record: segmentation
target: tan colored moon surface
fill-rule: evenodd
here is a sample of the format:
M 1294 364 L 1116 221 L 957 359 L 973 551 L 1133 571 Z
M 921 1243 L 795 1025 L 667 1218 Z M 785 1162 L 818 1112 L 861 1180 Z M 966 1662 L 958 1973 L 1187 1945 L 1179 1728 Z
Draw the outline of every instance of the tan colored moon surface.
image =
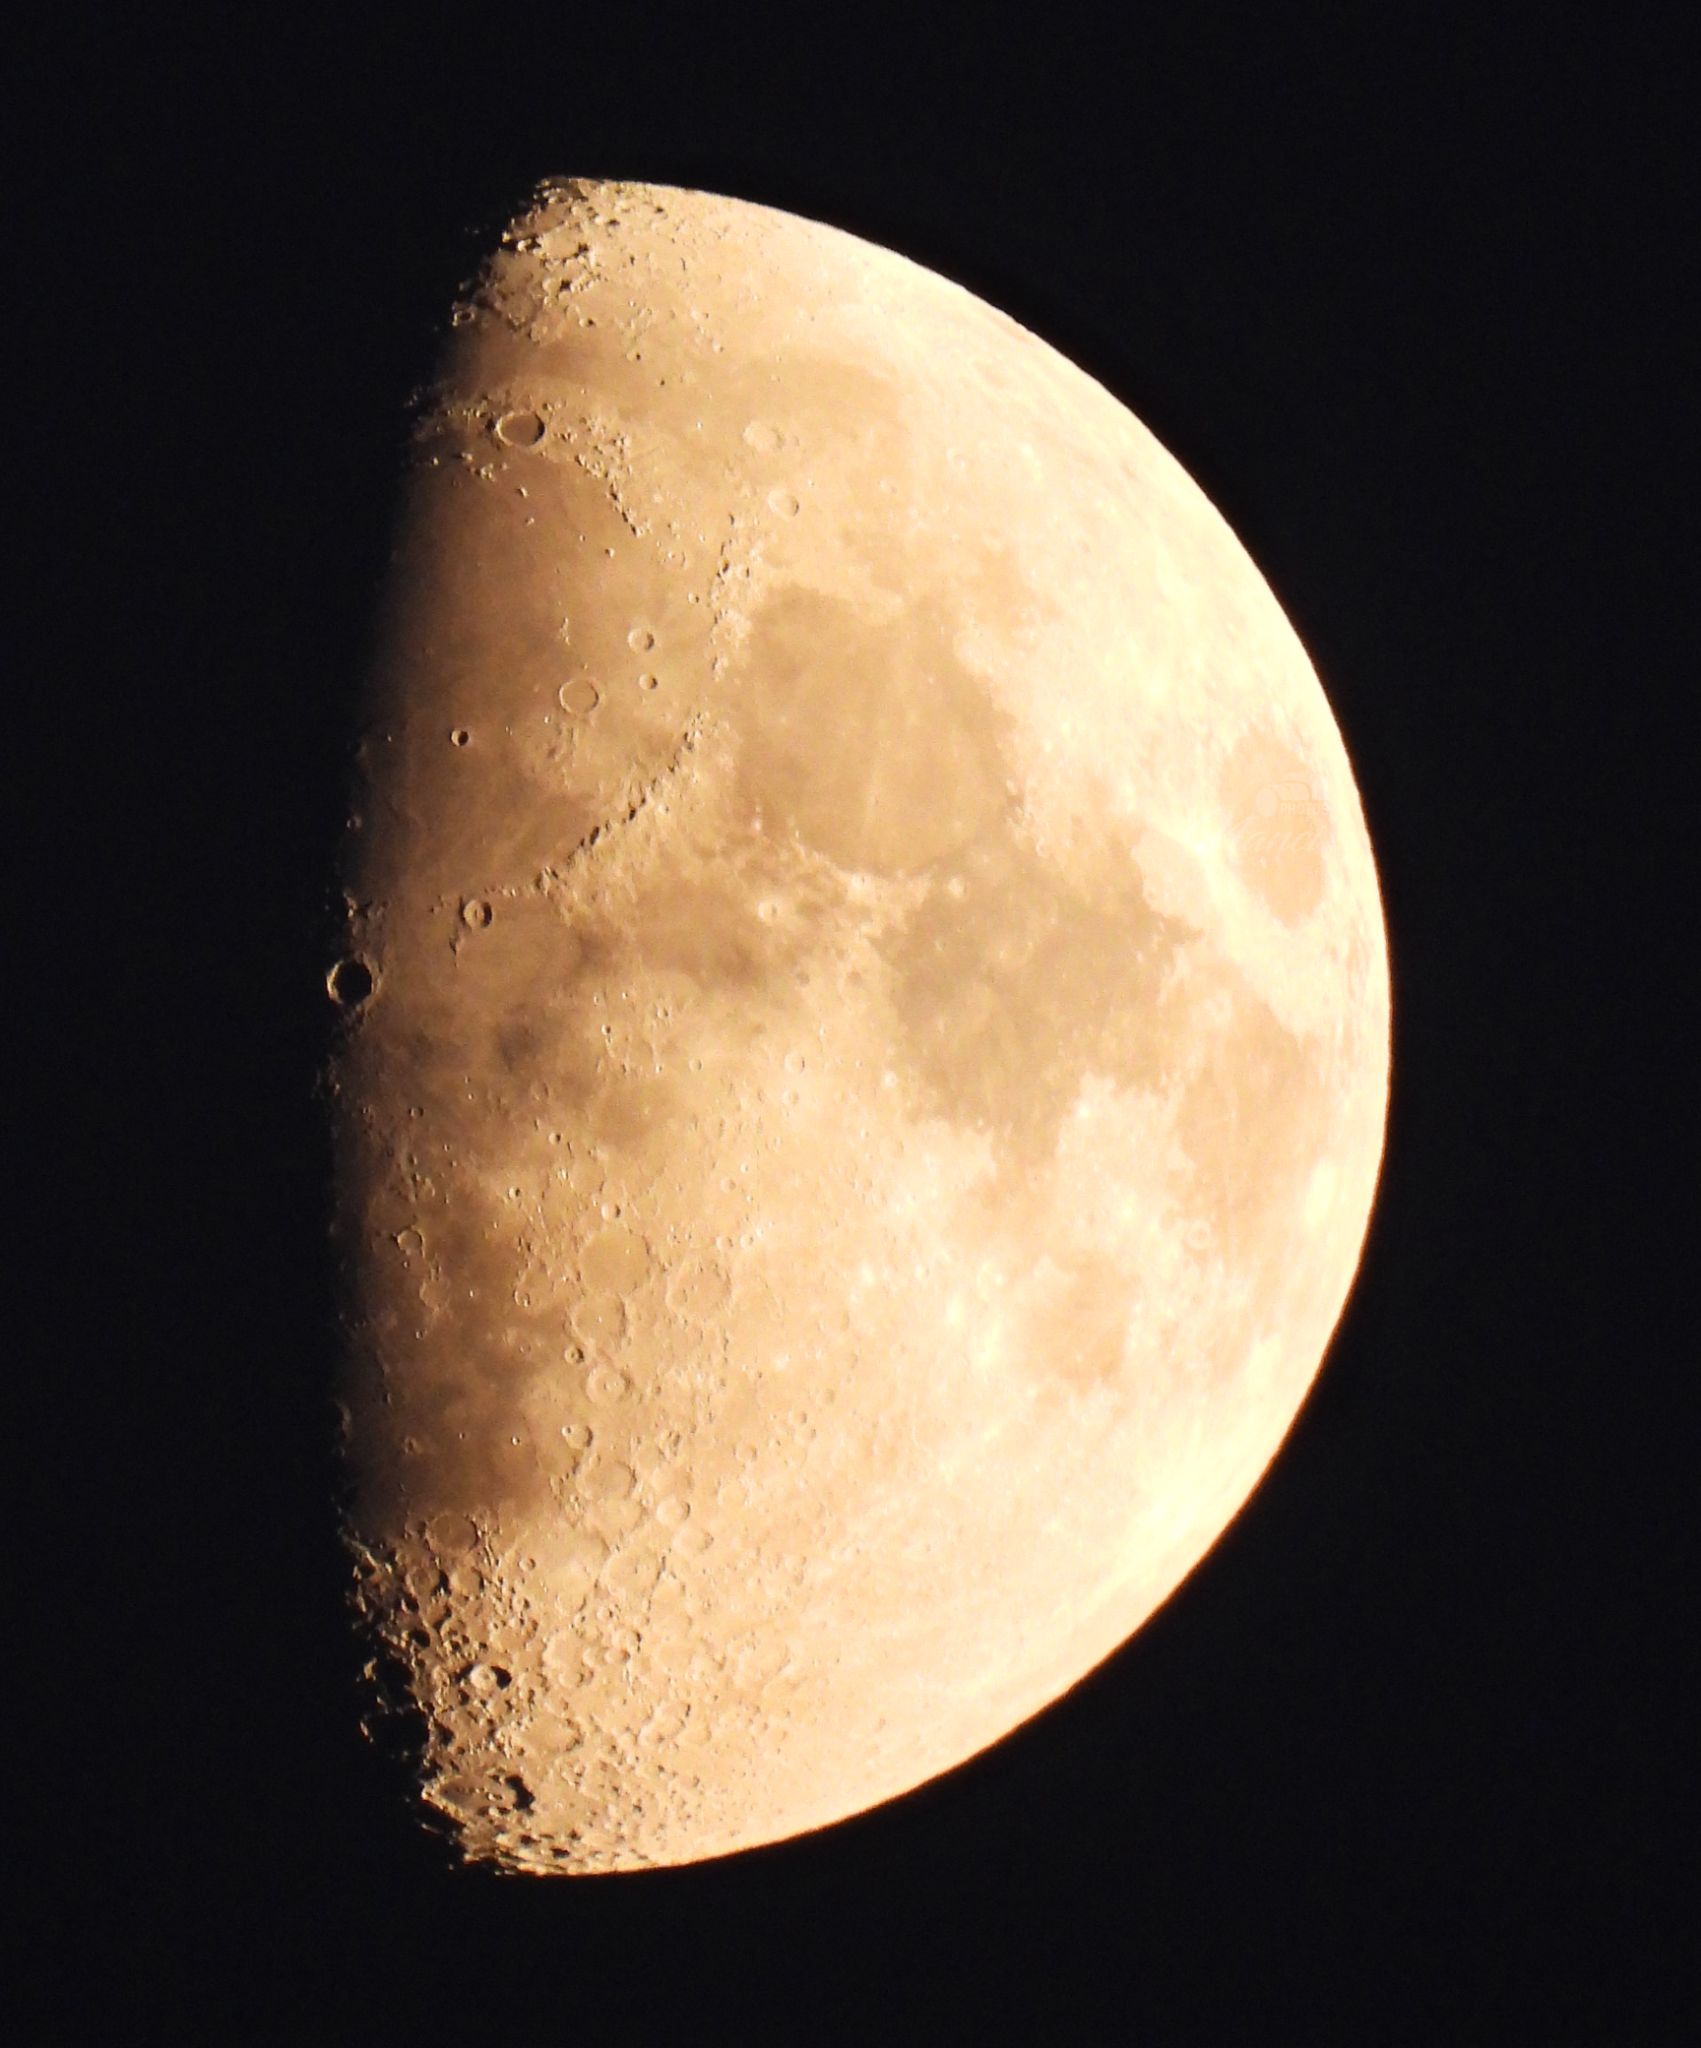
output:
M 1032 335 L 952 283 L 849 235 L 749 203 L 663 187 L 570 181 L 542 188 L 453 319 L 439 382 L 423 403 L 363 731 L 334 1066 L 339 1246 L 349 1285 L 348 1447 L 361 1608 L 413 1695 L 429 1798 L 477 1860 L 569 1874 L 693 1860 L 780 1839 L 868 1808 L 964 1760 L 1058 1697 L 1133 1632 L 1213 1544 L 1274 1455 L 1318 1367 L 1357 1264 L 1381 1155 L 1390 1007 L 1378 884 L 1349 761 L 1305 652 L 1246 553 L 1191 480 L 1119 401 Z

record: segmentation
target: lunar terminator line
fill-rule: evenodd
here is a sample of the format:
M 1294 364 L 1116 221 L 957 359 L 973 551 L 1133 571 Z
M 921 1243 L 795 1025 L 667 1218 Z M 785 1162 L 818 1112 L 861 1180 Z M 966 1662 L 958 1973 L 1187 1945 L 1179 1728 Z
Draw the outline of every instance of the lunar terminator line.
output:
M 1277 601 L 1217 512 L 1124 405 L 1031 334 L 949 281 L 845 233 L 739 200 L 664 187 L 571 180 L 542 187 L 458 309 L 419 425 L 361 736 L 336 1054 L 337 1242 L 347 1282 L 350 1521 L 364 1619 L 406 1675 L 423 1743 L 425 1797 L 456 1822 L 466 1854 L 519 1871 L 582 1873 L 690 1861 L 777 1840 L 863 1810 L 961 1762 L 1058 1696 L 1135 1631 L 1212 1545 L 1274 1455 L 1317 1369 L 1355 1270 L 1379 1166 L 1387 1088 L 1389 992 L 1377 879 L 1352 773 L 1321 688 Z

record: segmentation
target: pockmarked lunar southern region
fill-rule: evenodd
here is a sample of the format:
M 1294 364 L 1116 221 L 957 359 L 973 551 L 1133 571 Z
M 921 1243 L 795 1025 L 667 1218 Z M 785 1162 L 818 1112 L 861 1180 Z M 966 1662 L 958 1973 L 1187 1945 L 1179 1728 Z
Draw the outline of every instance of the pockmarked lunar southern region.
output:
M 424 1799 L 453 1821 L 464 1856 L 515 1871 L 589 1873 L 702 1860 L 820 1828 L 917 1786 L 1009 1733 L 1119 1647 L 1202 1559 L 1272 1460 L 1319 1366 L 1357 1266 L 1382 1152 L 1389 1057 L 1388 964 L 1374 862 L 1348 757 L 1303 647 L 1247 554 L 1190 478 L 1116 398 L 1032 334 L 948 280 L 844 232 L 729 197 L 650 185 L 565 179 L 539 188 L 448 322 L 439 379 L 421 399 L 360 733 L 328 1092 L 336 1133 L 336 1249 L 346 1288 L 348 1521 L 362 1622 L 417 1743 Z

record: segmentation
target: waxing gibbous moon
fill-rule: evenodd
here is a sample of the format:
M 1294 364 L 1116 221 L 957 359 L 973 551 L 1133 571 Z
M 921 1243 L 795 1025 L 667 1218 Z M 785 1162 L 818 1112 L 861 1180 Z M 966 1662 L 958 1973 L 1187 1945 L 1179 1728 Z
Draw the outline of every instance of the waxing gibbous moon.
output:
M 1067 1690 L 1141 1625 L 1215 1542 L 1273 1457 L 1318 1367 L 1357 1266 L 1381 1155 L 1389 1059 L 1388 966 L 1375 869 L 1349 761 L 1305 651 L 1244 549 L 1173 457 L 1095 380 L 961 287 L 849 234 L 752 203 L 669 187 L 571 180 L 542 187 L 452 318 L 438 381 L 422 398 L 360 737 L 330 1089 L 337 1139 L 336 1238 L 347 1287 L 346 1431 L 358 1603 L 418 1728 L 423 1789 L 472 1858 L 523 1871 L 582 1873 L 687 1862 L 785 1838 L 869 1808 L 969 1758 Z

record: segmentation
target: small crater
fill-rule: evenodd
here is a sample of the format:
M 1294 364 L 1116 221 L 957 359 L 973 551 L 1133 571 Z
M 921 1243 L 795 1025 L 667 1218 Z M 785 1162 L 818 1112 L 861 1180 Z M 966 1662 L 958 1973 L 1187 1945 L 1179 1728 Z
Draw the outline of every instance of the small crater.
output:
M 623 1498 L 631 1492 L 636 1479 L 630 1467 L 617 1461 L 592 1465 L 584 1474 L 580 1483 L 585 1493 L 592 1498 L 610 1500 Z
M 535 411 L 524 409 L 503 414 L 495 423 L 495 436 L 505 446 L 517 448 L 533 448 L 542 440 L 545 431 L 544 422 Z
M 621 1224 L 616 1224 L 596 1233 L 586 1244 L 580 1256 L 580 1270 L 587 1287 L 597 1291 L 628 1292 L 641 1284 L 648 1274 L 650 1262 L 649 1248 L 642 1236 Z
M 583 1299 L 576 1306 L 573 1312 L 575 1326 L 584 1337 L 593 1344 L 610 1345 L 618 1341 L 622 1334 L 625 1322 L 624 1303 L 618 1295 L 602 1294 Z
M 463 748 L 469 744 L 471 735 L 467 728 L 456 728 L 451 731 L 450 738 L 453 745 L 458 748 Z
M 336 963 L 328 973 L 326 986 L 331 997 L 341 1008 L 354 1010 L 368 1000 L 375 986 L 375 976 L 369 964 L 357 956 L 350 956 Z
M 589 677 L 580 675 L 561 685 L 557 693 L 558 702 L 563 710 L 574 716 L 586 716 L 595 709 L 601 698 L 595 684 Z
M 482 899 L 470 899 L 463 904 L 461 914 L 463 923 L 471 929 L 484 929 L 489 927 L 493 919 L 493 911 L 489 901 Z
M 627 637 L 628 644 L 634 651 L 642 653 L 650 650 L 655 644 L 655 634 L 644 627 L 634 627 Z
M 594 1500 L 587 1509 L 587 1524 L 613 1546 L 618 1546 L 619 1542 L 637 1528 L 644 1518 L 644 1510 L 638 1501 L 630 1497 Z
M 788 518 L 796 516 L 800 509 L 800 502 L 796 495 L 786 490 L 776 489 L 768 494 L 767 502 L 771 510 L 780 516 Z
M 433 1549 L 442 1556 L 454 1557 L 463 1556 L 472 1550 L 478 1539 L 477 1529 L 469 1517 L 454 1513 L 446 1513 L 433 1519 L 426 1527 L 426 1536 Z
M 659 1576 L 660 1560 L 636 1550 L 619 1550 L 612 1555 L 602 1574 L 604 1583 L 613 1591 L 629 1596 L 645 1594 L 651 1590 Z
M 747 445 L 761 453 L 774 453 L 783 445 L 784 435 L 778 427 L 767 421 L 753 420 L 744 428 L 742 437 Z

